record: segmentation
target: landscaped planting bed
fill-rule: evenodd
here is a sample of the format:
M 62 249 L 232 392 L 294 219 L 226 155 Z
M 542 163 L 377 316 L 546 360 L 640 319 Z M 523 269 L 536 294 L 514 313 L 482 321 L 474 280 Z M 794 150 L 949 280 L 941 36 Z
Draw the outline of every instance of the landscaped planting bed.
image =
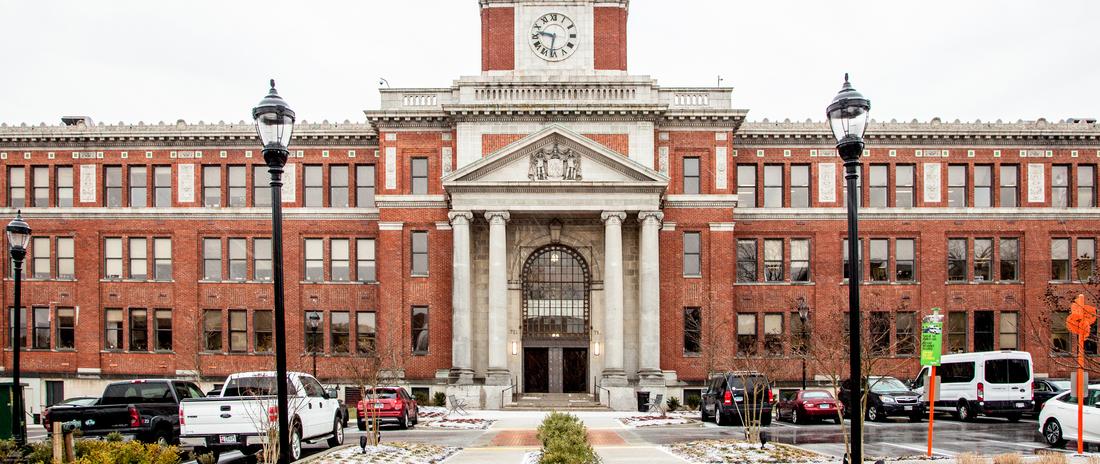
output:
M 633 427 L 637 428 L 644 427 L 673 426 L 678 425 L 689 425 L 700 424 L 699 419 L 682 414 L 669 413 L 665 415 L 656 414 L 632 416 L 624 417 L 619 419 L 620 422 L 629 427 Z
M 468 418 L 455 418 L 446 417 L 421 423 L 422 427 L 449 429 L 472 430 L 484 430 L 491 426 L 495 421 L 490 419 Z
M 751 443 L 735 440 L 702 440 L 666 446 L 666 449 L 689 462 L 702 464 L 740 462 L 767 463 L 811 463 L 835 461 L 832 458 L 805 450 L 781 444 L 770 443 L 762 447 L 759 443 Z
M 441 462 L 457 452 L 458 448 L 418 443 L 390 442 L 373 447 L 369 446 L 364 450 L 357 446 L 345 448 L 330 452 L 311 462 L 317 464 L 431 464 Z

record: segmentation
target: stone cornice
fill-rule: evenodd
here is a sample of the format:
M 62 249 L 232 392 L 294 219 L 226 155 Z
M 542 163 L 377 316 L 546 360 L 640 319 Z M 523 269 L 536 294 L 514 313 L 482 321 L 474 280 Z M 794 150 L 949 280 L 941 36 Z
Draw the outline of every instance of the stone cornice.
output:
M 65 126 L 61 125 L 14 126 L 0 125 L 0 147 L 29 148 L 44 146 L 57 148 L 126 147 L 178 147 L 185 148 L 220 147 L 253 147 L 258 151 L 262 148 L 253 124 L 243 123 L 189 124 L 181 122 L 174 124 L 105 124 Z M 303 122 L 295 125 L 291 148 L 318 146 L 342 146 L 357 147 L 377 145 L 377 133 L 368 123 L 309 123 Z
M 375 197 L 375 202 L 378 208 L 448 208 L 447 200 L 445 195 L 380 195 Z
M 120 208 L 78 207 L 76 208 L 27 208 L 22 210 L 23 217 L 59 220 L 196 220 L 220 220 L 233 221 L 252 220 L 271 221 L 271 208 L 221 208 L 217 209 L 200 207 L 188 208 Z M 377 221 L 379 217 L 378 208 L 283 208 L 284 218 L 288 220 L 363 221 Z M 0 216 L 14 216 L 15 208 L 0 208 Z
M 930 207 L 928 208 L 861 208 L 859 214 L 861 220 L 882 220 L 886 221 L 909 220 L 947 220 L 970 221 L 984 220 L 997 221 L 1021 221 L 1038 220 L 1047 221 L 1100 220 L 1100 208 L 946 208 Z M 813 220 L 847 220 L 846 208 L 739 208 L 734 210 L 734 217 L 736 221 Z
M 967 123 L 957 121 L 948 123 L 934 119 L 924 123 L 914 121 L 906 123 L 872 121 L 865 136 L 868 146 L 925 145 L 951 147 L 960 144 L 1014 146 L 1049 145 L 1100 145 L 1100 125 L 1093 122 L 1079 122 L 1067 121 L 1051 123 L 1044 120 L 1009 123 L 996 122 L 990 123 L 977 122 Z M 795 145 L 818 146 L 831 148 L 836 143 L 825 122 L 818 121 L 794 122 L 765 122 L 744 122 L 735 135 L 734 146 L 761 145 Z
M 670 194 L 665 197 L 664 206 L 667 208 L 733 208 L 737 205 L 737 195 L 694 195 Z

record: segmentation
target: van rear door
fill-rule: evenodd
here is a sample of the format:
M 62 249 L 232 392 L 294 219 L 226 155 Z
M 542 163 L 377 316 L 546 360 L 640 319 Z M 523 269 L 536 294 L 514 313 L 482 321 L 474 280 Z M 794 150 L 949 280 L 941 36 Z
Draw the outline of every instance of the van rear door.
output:
M 995 359 L 988 359 L 984 361 L 985 393 L 985 401 L 1030 401 L 1032 397 L 1032 368 L 1030 359 L 1022 357 L 1007 357 Z

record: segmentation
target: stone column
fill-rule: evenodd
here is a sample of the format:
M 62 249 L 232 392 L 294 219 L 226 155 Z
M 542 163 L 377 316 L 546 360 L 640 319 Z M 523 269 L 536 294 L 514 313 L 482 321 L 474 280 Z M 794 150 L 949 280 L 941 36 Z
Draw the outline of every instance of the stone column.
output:
M 456 211 L 449 214 L 453 237 L 452 306 L 452 366 L 450 374 L 452 383 L 465 385 L 472 384 L 473 377 L 471 347 L 471 255 L 470 222 L 474 215 L 467 211 Z
M 623 316 L 624 296 L 623 273 L 622 222 L 627 215 L 623 212 L 605 212 L 600 216 L 605 225 L 605 255 L 604 278 L 605 311 L 604 330 L 605 355 L 603 376 L 605 385 L 625 385 L 626 379 L 624 370 L 623 351 Z
M 488 368 L 486 385 L 510 385 L 511 381 L 507 360 L 507 253 L 506 224 L 510 217 L 507 211 L 491 211 L 484 214 L 490 225 L 489 241 L 488 323 Z
M 659 245 L 659 231 L 664 214 L 658 211 L 639 212 L 638 219 L 641 224 L 639 240 L 639 279 L 638 283 L 639 325 L 639 376 L 644 381 L 657 381 L 663 384 L 663 375 L 660 368 L 660 321 L 659 312 L 660 308 Z

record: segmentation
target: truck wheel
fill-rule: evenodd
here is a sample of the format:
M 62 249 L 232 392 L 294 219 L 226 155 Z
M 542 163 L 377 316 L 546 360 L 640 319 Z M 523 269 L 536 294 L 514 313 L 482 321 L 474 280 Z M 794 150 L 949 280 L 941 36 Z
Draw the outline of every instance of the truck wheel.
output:
M 340 417 L 336 417 L 334 423 L 333 436 L 328 439 L 327 443 L 329 447 L 334 447 L 342 445 L 344 441 L 344 428 Z
M 296 424 L 292 427 L 290 439 L 289 460 L 292 461 L 296 461 L 301 458 L 302 450 L 302 434 L 301 425 Z
M 716 409 L 715 416 L 715 424 L 718 426 L 725 426 L 729 425 L 727 420 L 723 420 L 724 415 L 722 413 L 720 409 Z

